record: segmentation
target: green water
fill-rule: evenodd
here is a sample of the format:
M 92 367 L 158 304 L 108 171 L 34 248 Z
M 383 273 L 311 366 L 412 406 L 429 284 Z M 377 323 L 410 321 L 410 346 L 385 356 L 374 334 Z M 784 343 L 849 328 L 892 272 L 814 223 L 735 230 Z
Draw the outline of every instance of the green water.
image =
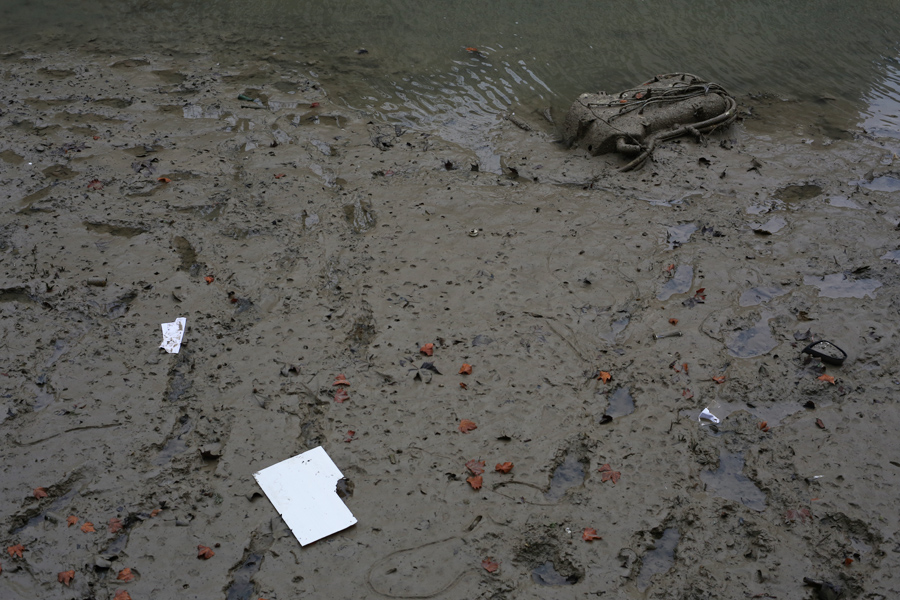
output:
M 900 33 L 900 2 L 874 0 L 851 2 L 668 0 L 533 2 L 463 2 L 242 0 L 86 0 L 13 2 L 0 1 L 0 50 L 39 53 L 79 49 L 102 54 L 133 56 L 160 53 L 208 56 L 212 67 L 224 69 L 252 58 L 268 57 L 282 64 L 299 64 L 347 105 L 407 124 L 453 129 L 480 128 L 504 111 L 549 108 L 560 114 L 581 91 L 618 91 L 663 72 L 686 71 L 719 82 L 735 94 L 768 93 L 782 99 L 821 103 L 849 124 L 892 136 L 900 129 L 900 72 L 898 65 Z

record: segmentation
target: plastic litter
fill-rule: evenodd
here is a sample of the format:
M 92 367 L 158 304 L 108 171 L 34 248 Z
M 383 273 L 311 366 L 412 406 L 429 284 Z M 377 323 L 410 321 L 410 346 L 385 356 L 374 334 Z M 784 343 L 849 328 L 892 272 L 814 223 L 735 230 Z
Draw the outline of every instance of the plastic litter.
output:
M 181 345 L 186 326 L 186 317 L 180 317 L 171 323 L 162 323 L 161 325 L 163 336 L 163 341 L 160 346 L 169 353 L 178 353 Z
M 806 353 L 814 357 L 819 358 L 825 363 L 838 366 L 842 365 L 847 356 L 846 352 L 831 342 L 824 340 L 812 343 L 805 348 L 800 352 Z
M 358 521 L 338 496 L 336 488 L 343 475 L 322 447 L 320 446 L 254 473 L 254 477 L 300 543 L 304 546 L 354 525 Z
M 676 337 L 681 337 L 683 334 L 679 331 L 670 332 L 658 334 L 654 334 L 654 339 L 658 340 L 667 338 Z
M 721 420 L 708 410 L 708 408 L 704 408 L 699 415 L 698 420 L 705 419 L 710 421 L 713 423 L 718 424 Z

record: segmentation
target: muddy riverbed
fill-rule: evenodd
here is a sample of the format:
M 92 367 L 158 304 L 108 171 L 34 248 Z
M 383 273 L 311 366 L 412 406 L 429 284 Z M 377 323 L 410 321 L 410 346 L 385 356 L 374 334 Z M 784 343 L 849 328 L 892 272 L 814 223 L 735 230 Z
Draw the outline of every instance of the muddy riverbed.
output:
M 896 598 L 894 575 L 900 549 L 900 460 L 897 432 L 900 171 L 896 139 L 875 137 L 851 123 L 829 120 L 826 104 L 765 94 L 739 97 L 741 119 L 705 142 L 668 141 L 639 172 L 617 173 L 621 161 L 561 147 L 558 128 L 529 106 L 493 130 L 488 153 L 349 108 L 300 61 L 259 54 L 220 66 L 201 53 L 114 55 L 87 50 L 0 55 L 0 349 L 0 543 L 0 596 L 7 598 L 165 598 L 662 598 L 827 597 L 804 577 L 842 588 L 844 598 Z M 346 502 L 359 524 L 302 548 L 254 481 L 252 473 L 321 444 L 352 484 Z M 838 368 L 800 354 L 809 342 L 829 339 L 849 354 Z M 160 324 L 186 316 L 186 335 L 179 354 L 162 351 Z M 482 488 L 473 490 L 465 464 L 472 459 L 486 462 Z M 336 375 L 349 379 L 349 401 L 334 402 Z M 214 557 L 198 559 L 198 545 L 211 547 Z M 720 421 L 698 420 L 705 407 Z M 463 418 L 478 428 L 461 434 Z M 68 587 L 57 577 L 72 569 Z

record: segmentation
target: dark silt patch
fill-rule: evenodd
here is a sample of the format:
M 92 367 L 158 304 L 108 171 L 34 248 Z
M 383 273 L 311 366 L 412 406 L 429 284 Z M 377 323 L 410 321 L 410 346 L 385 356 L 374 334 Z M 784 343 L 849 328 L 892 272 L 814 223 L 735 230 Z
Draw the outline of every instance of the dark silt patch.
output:
M 120 225 L 114 225 L 105 223 L 89 222 L 85 221 L 84 226 L 89 230 L 98 233 L 130 238 L 147 232 L 147 229 L 139 227 L 132 227 Z
M 820 186 L 811 184 L 795 185 L 787 186 L 778 190 L 774 193 L 774 197 L 786 203 L 798 202 L 810 199 L 820 195 L 823 191 Z
M 577 583 L 579 579 L 576 575 L 564 576 L 557 572 L 552 562 L 548 561 L 532 570 L 532 578 L 536 583 L 547 586 L 570 585 Z
M 24 162 L 24 158 L 11 150 L 5 150 L 0 153 L 0 159 L 11 164 L 15 165 L 19 165 Z
M 740 502 L 752 510 L 763 511 L 766 507 L 766 495 L 749 478 L 742 474 L 744 460 L 742 454 L 721 451 L 718 470 L 712 471 L 704 471 L 699 474 L 707 492 L 719 497 Z
M 51 178 L 57 180 L 62 180 L 69 179 L 75 176 L 78 173 L 64 165 L 54 165 L 44 169 L 42 172 L 47 178 Z

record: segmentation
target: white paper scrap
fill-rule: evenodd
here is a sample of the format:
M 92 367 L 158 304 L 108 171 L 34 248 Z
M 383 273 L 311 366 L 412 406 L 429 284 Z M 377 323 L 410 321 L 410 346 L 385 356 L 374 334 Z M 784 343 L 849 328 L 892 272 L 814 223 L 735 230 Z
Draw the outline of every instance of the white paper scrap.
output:
M 358 522 L 337 494 L 336 485 L 343 475 L 322 447 L 320 446 L 254 473 L 254 477 L 300 543 L 304 546 L 354 525 Z
M 706 419 L 716 424 L 720 422 L 720 419 L 710 412 L 708 408 L 704 408 L 701 412 L 698 418 L 698 421 L 702 419 Z
M 168 353 L 177 353 L 179 352 L 186 325 L 186 317 L 180 317 L 171 323 L 162 323 L 161 325 L 163 336 L 163 341 L 160 347 L 165 349 Z

